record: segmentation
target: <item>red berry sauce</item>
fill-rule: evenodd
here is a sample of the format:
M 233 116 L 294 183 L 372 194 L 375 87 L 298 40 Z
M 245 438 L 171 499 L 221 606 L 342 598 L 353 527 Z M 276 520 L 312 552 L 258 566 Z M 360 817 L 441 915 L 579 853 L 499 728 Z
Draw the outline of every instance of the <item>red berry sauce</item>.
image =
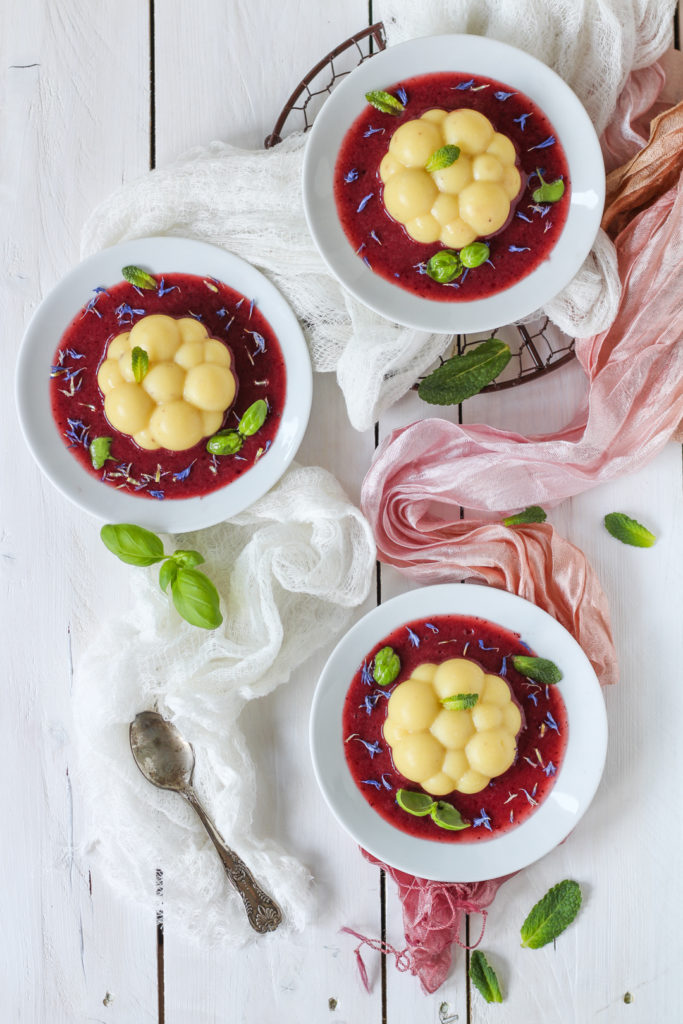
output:
M 256 460 L 266 454 L 278 430 L 286 398 L 286 375 L 284 358 L 273 329 L 251 300 L 217 280 L 184 274 L 157 275 L 158 289 L 137 290 L 126 281 L 95 293 L 88 303 L 78 312 L 60 340 L 51 369 L 51 397 L 53 417 L 65 444 L 84 468 L 106 484 L 155 500 L 186 498 L 204 495 L 225 486 L 249 470 Z M 203 323 L 211 337 L 223 341 L 233 354 L 233 367 L 239 383 L 234 407 L 226 412 L 223 426 L 236 426 L 242 413 L 257 399 L 268 399 L 269 412 L 264 424 L 256 434 L 247 438 L 238 455 L 215 457 L 206 452 L 206 438 L 190 449 L 179 452 L 140 449 L 132 438 L 113 429 L 105 417 L 102 393 L 97 383 L 97 372 L 112 338 L 128 329 L 144 315 L 161 313 L 177 318 L 193 316 Z M 113 437 L 110 453 L 115 461 L 107 461 L 101 470 L 93 469 L 89 446 L 96 437 Z
M 345 134 L 335 166 L 334 189 L 339 218 L 353 250 L 381 277 L 417 295 L 437 301 L 470 301 L 490 296 L 517 283 L 547 259 L 562 232 L 570 203 L 570 178 L 566 159 L 554 128 L 542 111 L 524 94 L 494 80 L 455 73 L 437 73 L 404 80 L 387 89 L 393 96 L 402 88 L 408 96 L 404 114 L 386 115 L 369 105 Z M 431 108 L 451 109 L 472 108 L 487 116 L 497 131 L 510 137 L 518 153 L 516 165 L 523 181 L 520 196 L 512 203 L 510 220 L 493 236 L 487 238 L 491 263 L 471 270 L 447 286 L 434 281 L 424 273 L 424 264 L 443 247 L 440 243 L 418 243 L 387 213 L 382 200 L 383 187 L 378 168 L 395 130 L 406 121 L 416 119 Z M 541 184 L 535 173 L 539 170 L 547 183 L 562 177 L 566 186 L 563 198 L 552 204 L 533 203 L 532 192 Z
M 369 653 L 350 684 L 343 710 L 343 738 L 347 764 L 354 780 L 367 802 L 389 823 L 404 832 L 420 838 L 449 843 L 482 842 L 510 830 L 525 821 L 546 798 L 561 767 L 568 736 L 567 712 L 557 686 L 544 687 L 520 675 L 512 666 L 513 655 L 535 656 L 519 636 L 498 625 L 476 617 L 448 615 L 410 622 L 381 640 Z M 517 756 L 512 766 L 479 793 L 467 795 L 456 792 L 435 799 L 454 804 L 470 827 L 455 832 L 438 827 L 429 816 L 417 817 L 402 810 L 395 801 L 396 789 L 424 792 L 421 786 L 404 778 L 396 769 L 382 731 L 386 718 L 387 698 L 396 685 L 409 678 L 418 663 L 439 663 L 462 655 L 477 662 L 486 673 L 503 675 L 522 712 L 522 726 L 517 739 Z M 401 670 L 395 682 L 385 688 L 376 685 L 370 677 L 374 655 L 386 645 L 392 647 L 401 660 Z M 379 745 L 381 751 L 372 753 L 364 743 Z

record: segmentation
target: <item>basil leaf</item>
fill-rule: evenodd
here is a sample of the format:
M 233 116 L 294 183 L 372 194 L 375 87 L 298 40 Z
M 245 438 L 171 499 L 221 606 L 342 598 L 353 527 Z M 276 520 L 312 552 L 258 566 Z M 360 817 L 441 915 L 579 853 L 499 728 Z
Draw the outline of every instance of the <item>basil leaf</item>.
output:
M 224 429 L 211 437 L 207 443 L 206 450 L 212 454 L 217 455 L 228 455 L 235 454 L 240 451 L 243 445 L 243 438 L 237 430 L 231 429 Z
M 124 279 L 136 287 L 142 289 L 157 289 L 157 281 L 150 274 L 138 267 L 130 265 L 122 268 L 121 272 Z
M 458 146 L 449 144 L 442 147 L 434 152 L 428 160 L 425 166 L 425 170 L 431 173 L 451 166 L 458 158 L 460 154 L 460 149 Z
M 180 567 L 191 568 L 204 562 L 204 557 L 198 552 L 194 550 L 189 550 L 177 549 L 172 556 L 173 561 Z
M 169 584 L 175 580 L 179 568 L 173 556 L 162 563 L 159 574 L 159 585 L 162 591 L 166 592 Z
M 404 104 L 400 102 L 397 98 L 385 91 L 378 90 L 366 92 L 365 97 L 366 101 L 373 107 L 381 112 L 396 115 L 402 113 L 405 109 Z
M 265 400 L 259 399 L 250 406 L 243 415 L 238 426 L 238 432 L 244 437 L 251 436 L 257 432 L 263 425 L 266 419 L 268 412 L 268 406 Z
M 523 512 L 506 517 L 503 521 L 503 525 L 510 527 L 519 525 L 544 522 L 547 518 L 546 512 L 539 506 L 528 506 Z
M 434 803 L 430 811 L 432 819 L 437 826 L 443 829 L 457 831 L 470 827 L 470 824 L 464 821 L 460 813 L 453 805 L 443 801 L 439 801 Z
M 498 980 L 494 970 L 489 964 L 485 955 L 481 950 L 474 950 L 470 958 L 469 977 L 487 1003 L 502 1003 L 503 999 Z
M 473 708 L 477 703 L 479 699 L 479 694 L 475 693 L 460 693 L 442 699 L 441 703 L 447 710 L 465 710 Z
M 179 614 L 189 623 L 200 628 L 216 629 L 223 621 L 219 606 L 220 602 L 218 593 L 214 585 L 205 574 L 196 569 L 179 567 L 175 578 L 171 584 L 171 591 L 173 602 Z
M 476 394 L 486 385 L 496 378 L 507 365 L 511 357 L 510 349 L 505 343 L 495 338 L 491 338 L 461 355 L 454 356 L 445 362 L 420 383 L 418 390 L 419 397 L 430 404 L 445 405 L 457 404 Z
M 391 647 L 388 646 L 381 649 L 375 657 L 373 669 L 373 677 L 376 683 L 381 686 L 386 686 L 392 683 L 397 677 L 401 668 L 400 658 Z
M 396 801 L 399 807 L 408 813 L 417 816 L 425 816 L 431 813 L 432 809 L 435 805 L 435 801 L 428 794 L 402 789 L 398 789 L 396 793 Z
M 102 468 L 107 460 L 111 460 L 116 461 L 110 454 L 112 439 L 111 437 L 96 437 L 90 444 L 89 451 L 93 468 L 98 470 Z
M 135 381 L 140 384 L 148 372 L 149 366 L 149 358 L 147 352 L 139 346 L 135 346 L 132 351 L 131 358 L 132 368 Z
M 545 895 L 532 909 L 521 927 L 522 947 L 535 949 L 544 946 L 561 934 L 575 918 L 581 906 L 582 894 L 577 882 L 570 880 L 564 880 L 550 889 Z
M 426 274 L 433 280 L 439 283 L 446 284 L 452 281 L 462 273 L 463 267 L 458 253 L 452 250 L 443 249 L 433 255 L 426 264 Z
M 552 203 L 556 202 L 563 196 L 565 189 L 564 180 L 558 179 L 549 183 L 543 179 L 539 169 L 536 173 L 541 183 L 542 184 L 533 191 L 532 196 L 534 202 L 545 203 Z
M 461 249 L 459 254 L 463 266 L 470 269 L 478 267 L 484 263 L 489 259 L 490 253 L 489 246 L 482 242 L 474 242 Z
M 650 547 L 656 542 L 656 537 L 641 524 L 623 513 L 610 513 L 604 517 L 604 525 L 611 535 L 625 544 L 638 547 Z
M 552 685 L 558 683 L 563 677 L 561 670 L 550 660 L 542 658 L 526 656 L 514 656 L 512 660 L 514 668 L 523 675 L 544 685 Z
M 102 527 L 100 533 L 101 538 L 106 547 L 123 562 L 137 566 L 148 566 L 163 561 L 164 557 L 163 543 L 157 535 L 150 531 L 134 524 L 107 524 Z

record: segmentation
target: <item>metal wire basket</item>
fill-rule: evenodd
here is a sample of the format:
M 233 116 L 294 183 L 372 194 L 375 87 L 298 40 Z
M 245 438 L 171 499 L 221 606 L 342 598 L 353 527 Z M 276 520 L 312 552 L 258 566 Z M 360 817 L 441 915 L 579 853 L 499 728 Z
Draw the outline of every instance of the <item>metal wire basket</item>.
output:
M 270 148 L 280 142 L 285 135 L 297 130 L 306 132 L 311 128 L 316 115 L 337 83 L 358 66 L 386 47 L 384 24 L 378 22 L 355 34 L 337 46 L 314 66 L 296 87 L 284 106 L 271 133 L 265 138 L 264 147 Z M 482 393 L 506 389 L 533 380 L 562 366 L 574 357 L 574 339 L 567 336 L 544 316 L 538 320 L 521 324 L 503 325 L 495 330 L 482 333 L 453 335 L 452 352 L 463 353 L 468 348 L 494 336 L 506 342 L 511 349 L 512 357 L 504 373 L 493 382 L 482 389 Z

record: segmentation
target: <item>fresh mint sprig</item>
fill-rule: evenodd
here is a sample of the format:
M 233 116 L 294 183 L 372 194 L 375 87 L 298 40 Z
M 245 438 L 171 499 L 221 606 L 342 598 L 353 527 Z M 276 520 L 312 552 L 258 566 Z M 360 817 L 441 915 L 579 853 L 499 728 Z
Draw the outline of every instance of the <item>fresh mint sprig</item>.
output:
M 162 541 L 155 533 L 134 524 L 106 524 L 100 531 L 101 538 L 106 547 L 123 562 L 137 566 L 149 566 L 160 563 L 159 586 L 165 593 L 170 585 L 172 601 L 181 617 L 194 626 L 207 629 L 215 629 L 223 622 L 219 595 L 211 580 L 194 566 L 204 562 L 203 556 L 198 551 L 179 549 L 169 556 L 165 554 Z
M 604 524 L 608 532 L 623 543 L 638 547 L 650 547 L 656 542 L 656 537 L 645 527 L 637 521 L 622 513 L 610 513 L 604 517 Z
M 378 90 L 366 92 L 365 98 L 368 103 L 380 112 L 390 114 L 397 115 L 403 113 L 405 109 L 404 104 L 398 99 L 386 91 Z
M 503 525 L 510 527 L 527 524 L 538 523 L 544 522 L 547 518 L 546 512 L 539 506 L 534 505 L 528 507 L 521 512 L 507 517 L 503 521 Z
M 503 998 L 498 980 L 495 972 L 488 962 L 485 954 L 480 950 L 474 950 L 470 958 L 469 977 L 487 1003 L 502 1003 Z
M 157 288 L 157 281 L 147 272 L 136 266 L 130 265 L 122 268 L 121 272 L 124 279 L 137 288 L 151 290 Z
M 450 166 L 457 160 L 460 155 L 460 148 L 455 145 L 445 145 L 433 153 L 428 160 L 425 166 L 425 170 L 430 173 L 445 169 Z
M 461 355 L 456 355 L 447 360 L 420 383 L 418 390 L 419 397 L 430 404 L 443 405 L 452 405 L 457 404 L 476 394 L 499 375 L 507 365 L 511 357 L 511 352 L 508 345 L 496 338 L 490 338 Z
M 563 675 L 561 671 L 551 660 L 537 657 L 516 655 L 511 660 L 516 671 L 529 678 L 544 685 L 553 685 L 561 681 Z
M 148 372 L 149 366 L 149 357 L 147 352 L 139 346 L 135 346 L 132 351 L 131 356 L 131 362 L 133 374 L 136 383 L 140 384 Z
M 475 693 L 460 693 L 442 699 L 441 704 L 448 710 L 467 710 L 473 708 L 477 703 L 479 699 L 479 694 Z
M 575 918 L 581 906 L 582 894 L 578 883 L 572 880 L 564 880 L 551 888 L 531 910 L 521 928 L 522 947 L 537 949 L 551 942 L 564 931 Z

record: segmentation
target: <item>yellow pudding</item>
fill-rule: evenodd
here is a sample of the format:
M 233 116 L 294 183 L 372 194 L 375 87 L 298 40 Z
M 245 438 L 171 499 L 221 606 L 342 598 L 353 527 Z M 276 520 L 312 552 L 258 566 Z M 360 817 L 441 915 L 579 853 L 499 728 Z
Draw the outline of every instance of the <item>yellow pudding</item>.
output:
M 237 385 L 230 350 L 221 342 L 210 337 L 203 324 L 190 317 L 178 319 L 155 313 L 138 320 L 130 331 L 119 334 L 109 344 L 105 358 L 98 371 L 98 384 L 104 396 L 104 413 L 114 429 L 131 437 L 141 448 L 152 450 L 163 448 L 173 451 L 184 451 L 220 428 L 226 412 L 233 403 Z M 146 368 L 137 374 L 133 354 L 136 348 L 146 355 Z
M 500 230 L 508 219 L 512 202 L 519 194 L 522 182 L 516 166 L 516 150 L 510 138 L 496 131 L 487 117 L 475 110 L 463 108 L 454 111 L 428 110 L 420 118 L 404 122 L 392 136 L 388 151 L 380 163 L 379 174 L 384 184 L 383 201 L 388 212 L 418 242 L 429 243 L 440 242 L 448 247 L 460 248 Z M 426 167 L 431 157 L 446 146 L 458 146 L 460 155 L 447 166 L 429 172 Z
M 471 794 L 484 789 L 492 779 L 504 773 L 514 762 L 517 751 L 516 737 L 521 727 L 521 712 L 512 698 L 510 687 L 502 677 L 485 673 L 475 662 L 465 658 L 454 658 L 440 664 L 423 663 L 415 668 L 411 678 L 398 685 L 389 698 L 383 732 L 397 770 L 409 780 L 420 784 L 425 791 L 437 797 L 455 791 Z M 454 709 L 448 705 L 456 695 L 469 695 L 459 703 L 472 705 Z

